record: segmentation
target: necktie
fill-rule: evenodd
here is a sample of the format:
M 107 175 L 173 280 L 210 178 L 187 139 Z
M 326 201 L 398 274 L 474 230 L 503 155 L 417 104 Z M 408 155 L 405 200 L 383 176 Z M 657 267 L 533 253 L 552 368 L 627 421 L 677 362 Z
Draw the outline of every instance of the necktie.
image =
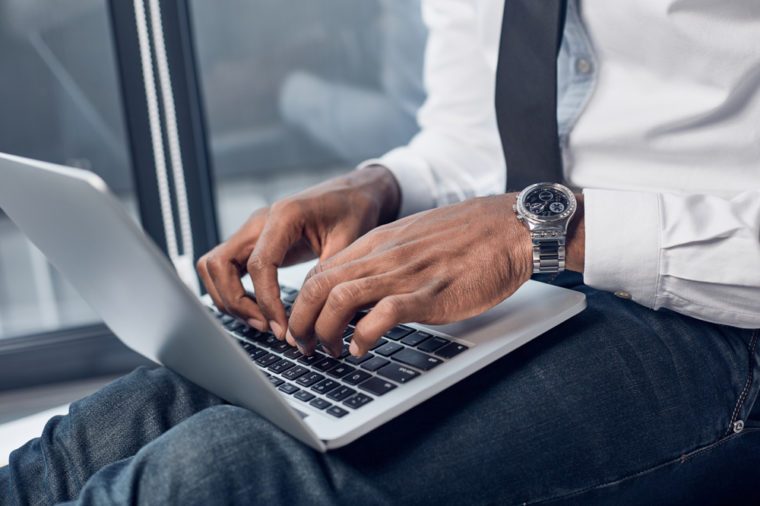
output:
M 505 0 L 496 81 L 496 110 L 498 126 L 508 171 L 508 187 L 519 190 L 535 182 L 559 182 L 563 180 L 557 121 L 557 56 L 562 38 L 567 0 Z

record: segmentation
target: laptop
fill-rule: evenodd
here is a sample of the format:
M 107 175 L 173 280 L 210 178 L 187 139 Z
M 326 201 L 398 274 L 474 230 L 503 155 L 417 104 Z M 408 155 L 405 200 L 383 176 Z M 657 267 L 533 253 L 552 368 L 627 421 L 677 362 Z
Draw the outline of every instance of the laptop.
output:
M 338 360 L 320 352 L 308 357 L 266 333 L 261 333 L 216 310 L 207 298 L 200 298 L 185 286 L 166 257 L 142 231 L 108 189 L 102 179 L 90 172 L 0 153 L 0 207 L 80 293 L 122 342 L 145 357 L 169 368 L 229 402 L 254 411 L 299 440 L 320 452 L 346 445 L 549 330 L 586 308 L 584 294 L 529 280 L 514 295 L 480 316 L 449 325 L 429 326 L 410 323 L 392 328 L 366 357 L 356 358 L 345 353 Z M 300 280 L 295 271 L 283 271 L 279 279 L 285 280 L 281 295 L 287 308 L 297 298 Z M 351 340 L 352 325 L 344 333 L 346 344 Z

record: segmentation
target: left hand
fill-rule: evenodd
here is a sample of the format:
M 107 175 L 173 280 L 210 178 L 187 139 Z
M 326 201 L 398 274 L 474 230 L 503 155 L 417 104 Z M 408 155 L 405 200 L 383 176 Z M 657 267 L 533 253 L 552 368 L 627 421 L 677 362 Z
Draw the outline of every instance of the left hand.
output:
M 457 321 L 483 313 L 512 294 L 532 275 L 532 248 L 529 233 L 517 219 L 512 209 L 516 193 L 475 199 L 410 216 L 375 229 L 345 249 L 315 267 L 307 278 L 293 307 L 289 323 L 288 341 L 310 354 L 318 340 L 334 355 L 340 354 L 344 329 L 357 311 L 375 306 L 356 326 L 349 351 L 359 357 L 367 352 L 386 331 L 400 323 L 409 322 L 440 324 Z

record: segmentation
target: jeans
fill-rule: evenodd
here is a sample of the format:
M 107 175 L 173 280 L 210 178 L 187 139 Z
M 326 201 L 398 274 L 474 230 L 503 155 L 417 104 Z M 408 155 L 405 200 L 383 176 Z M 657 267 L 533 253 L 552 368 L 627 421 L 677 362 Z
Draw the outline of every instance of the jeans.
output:
M 0 470 L 0 504 L 15 504 L 209 504 L 757 504 L 760 500 L 760 408 L 753 409 L 759 388 L 757 332 L 706 323 L 667 311 L 654 311 L 578 284 L 576 278 L 564 278 L 587 295 L 589 309 L 451 388 L 342 449 L 320 455 L 252 412 L 227 404 L 166 369 L 140 369 L 71 406 L 68 416 L 51 418 L 41 437 L 12 453 L 9 466 Z

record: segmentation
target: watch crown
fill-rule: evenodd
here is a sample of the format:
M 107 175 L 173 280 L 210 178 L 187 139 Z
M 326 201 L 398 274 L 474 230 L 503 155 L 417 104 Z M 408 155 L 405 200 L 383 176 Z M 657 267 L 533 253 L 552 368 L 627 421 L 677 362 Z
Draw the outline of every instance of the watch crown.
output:
M 517 212 L 517 208 L 516 204 L 513 204 L 512 209 L 515 212 Z

